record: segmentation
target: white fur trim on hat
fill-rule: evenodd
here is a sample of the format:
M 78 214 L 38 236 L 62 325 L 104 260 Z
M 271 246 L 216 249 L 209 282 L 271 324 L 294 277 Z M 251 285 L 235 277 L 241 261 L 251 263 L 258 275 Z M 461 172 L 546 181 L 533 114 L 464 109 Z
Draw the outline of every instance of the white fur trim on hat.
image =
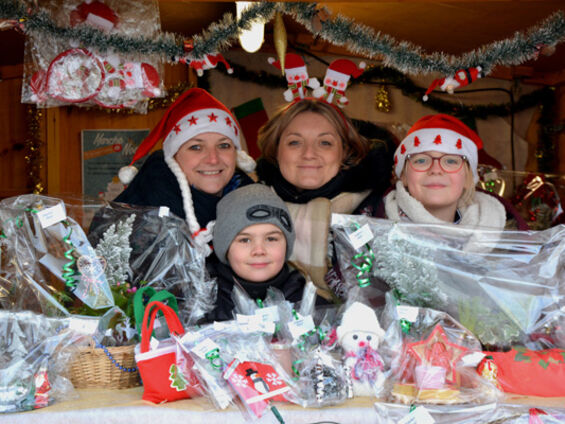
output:
M 236 159 L 237 163 L 237 167 L 245 172 L 249 173 L 254 171 L 256 166 L 256 163 L 252 157 L 245 151 L 241 149 L 240 148 L 237 152 L 237 157 Z
M 404 138 L 396 150 L 394 155 L 396 176 L 400 177 L 403 172 L 407 155 L 431 151 L 436 151 L 448 154 L 452 154 L 461 155 L 466 157 L 472 170 L 475 183 L 478 182 L 479 177 L 477 172 L 478 160 L 478 153 L 476 144 L 470 139 L 455 131 L 444 128 L 424 128 L 412 132 Z
M 238 150 L 241 150 L 240 131 L 238 124 L 230 114 L 223 110 L 214 108 L 207 108 L 205 109 L 199 109 L 189 113 L 179 120 L 163 141 L 163 150 L 165 158 L 172 158 L 183 144 L 190 139 L 200 134 L 209 132 L 218 133 L 230 138 Z

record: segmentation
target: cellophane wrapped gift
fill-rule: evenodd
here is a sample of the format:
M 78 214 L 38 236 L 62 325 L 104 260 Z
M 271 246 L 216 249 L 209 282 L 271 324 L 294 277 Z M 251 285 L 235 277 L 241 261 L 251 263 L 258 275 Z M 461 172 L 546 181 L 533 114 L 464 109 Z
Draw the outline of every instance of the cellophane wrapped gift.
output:
M 6 309 L 19 310 L 30 310 L 50 316 L 65 316 L 69 313 L 64 304 L 70 305 L 76 299 L 92 310 L 104 310 L 115 305 L 112 291 L 104 272 L 105 260 L 99 256 L 89 242 L 85 233 L 78 221 L 69 216 L 65 202 L 55 198 L 30 194 L 4 199 L 0 203 L 0 218 L 2 233 L 2 249 L 0 286 L 7 295 L 2 297 L 2 307 Z
M 562 423 L 565 418 L 565 409 L 561 408 L 531 407 L 533 406 L 491 403 L 479 405 L 423 405 L 415 406 L 376 402 L 375 407 L 377 413 L 376 424 L 414 423 L 427 422 L 437 424 L 450 424 L 454 423 L 463 424 L 496 424 L 500 423 L 511 424 L 555 424 Z
M 98 106 L 111 109 L 130 108 L 140 112 L 146 112 L 148 98 L 163 95 L 162 72 L 162 62 L 155 56 L 138 54 L 132 47 L 128 53 L 116 51 L 107 39 L 111 37 L 123 39 L 120 47 L 139 42 L 143 39 L 157 36 L 160 31 L 160 22 L 157 2 L 153 0 L 108 0 L 104 1 L 76 0 L 63 1 L 50 0 L 29 6 L 37 8 L 36 13 L 43 15 L 45 20 L 77 36 L 70 39 L 68 35 L 60 37 L 41 34 L 41 36 L 30 34 L 26 42 L 24 56 L 24 81 L 22 87 L 22 103 L 35 103 L 41 107 L 68 105 Z
M 194 324 L 213 309 L 216 297 L 217 286 L 207 273 L 205 263 L 205 252 L 194 244 L 190 231 L 185 221 L 173 215 L 163 215 L 161 208 L 131 206 L 119 203 L 109 202 L 97 211 L 89 227 L 88 238 L 92 244 L 98 246 L 106 232 L 117 222 L 122 222 L 126 219 L 131 219 L 131 235 L 128 247 L 131 251 L 129 257 L 127 276 L 133 287 L 151 286 L 158 290 L 167 290 L 176 296 L 178 305 L 178 315 L 185 327 Z
M 446 313 L 428 308 L 417 307 L 400 304 L 391 291 L 387 295 L 387 304 L 381 320 L 387 332 L 381 347 L 381 352 L 386 362 L 390 364 L 390 373 L 388 377 L 389 394 L 388 398 L 394 402 L 408 404 L 418 403 L 427 404 L 468 404 L 487 403 L 496 401 L 502 396 L 494 382 L 481 376 L 477 371 L 477 366 L 484 357 L 481 345 L 474 335 Z
M 6 413 L 30 410 L 45 407 L 56 401 L 72 399 L 76 396 L 72 385 L 69 380 L 64 377 L 65 369 L 71 355 L 71 351 L 67 347 L 77 341 L 77 334 L 70 329 L 70 318 L 49 318 L 43 315 L 27 311 L 14 312 L 0 309 L 0 413 Z
M 268 409 L 277 417 L 281 415 L 274 402 L 285 402 L 293 398 L 293 382 L 270 349 L 261 332 L 249 331 L 247 327 L 242 327 L 235 321 L 225 321 L 204 326 L 200 328 L 189 328 L 183 338 L 178 340 L 180 350 L 190 353 L 194 361 L 197 374 L 213 404 L 217 408 L 223 409 L 233 403 L 238 404 L 247 421 L 254 421 L 263 417 Z M 178 363 L 180 369 L 183 370 L 183 363 Z M 177 358 L 183 357 L 177 353 Z
M 455 225 L 423 225 L 356 216 L 334 214 L 332 225 L 333 240 L 336 250 L 337 263 L 347 290 L 355 286 L 369 287 L 385 282 L 402 303 L 415 306 L 424 306 L 447 312 L 477 337 L 486 349 L 501 349 L 519 343 L 533 349 L 562 346 L 564 293 L 565 269 L 563 265 L 563 252 L 565 248 L 565 226 L 561 225 L 542 231 L 500 231 L 471 229 Z

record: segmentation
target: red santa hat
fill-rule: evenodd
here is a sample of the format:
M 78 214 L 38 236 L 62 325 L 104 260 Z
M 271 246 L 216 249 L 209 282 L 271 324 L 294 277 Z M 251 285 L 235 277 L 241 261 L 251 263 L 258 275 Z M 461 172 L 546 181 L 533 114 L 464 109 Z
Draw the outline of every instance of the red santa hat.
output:
M 117 14 L 107 5 L 97 0 L 93 1 L 87 0 L 86 1 L 77 6 L 70 14 L 70 23 L 72 27 L 83 22 L 87 22 L 91 25 L 106 31 L 110 31 L 117 25 L 119 20 Z
M 152 150 L 159 140 L 163 139 L 163 149 L 165 161 L 177 179 L 183 196 L 183 204 L 187 221 L 192 232 L 197 232 L 200 228 L 194 213 L 190 189 L 184 173 L 174 158 L 174 156 L 182 145 L 190 139 L 200 134 L 210 132 L 219 133 L 231 139 L 237 150 L 237 166 L 244 171 L 251 172 L 255 166 L 255 162 L 241 147 L 240 135 L 241 131 L 237 121 L 228 108 L 206 91 L 199 88 L 193 88 L 184 92 L 165 112 L 162 118 L 140 145 L 134 155 L 130 166 L 120 168 L 119 177 L 123 184 L 128 184 L 135 177 L 137 170 L 132 164 Z
M 304 61 L 300 55 L 293 53 L 287 53 L 285 56 L 285 69 L 284 69 L 287 80 L 289 83 L 293 83 L 309 79 L 307 68 Z M 280 70 L 281 68 L 281 64 L 279 60 L 274 60 L 276 59 L 272 57 L 268 57 L 268 62 Z
M 476 132 L 472 130 L 460 120 L 454 117 L 442 114 L 423 116 L 412 126 L 396 150 L 394 155 L 395 171 L 396 175 L 400 177 L 404 167 L 407 155 L 430 151 L 436 151 L 448 154 L 456 154 L 466 157 L 473 173 L 475 184 L 479 179 L 477 171 L 478 161 L 478 150 L 483 147 L 483 142 Z
M 357 78 L 363 73 L 366 66 L 365 62 L 361 62 L 358 67 L 355 63 L 348 59 L 337 59 L 331 63 L 326 72 L 324 79 L 323 85 L 337 89 L 341 91 L 345 90 L 351 77 Z

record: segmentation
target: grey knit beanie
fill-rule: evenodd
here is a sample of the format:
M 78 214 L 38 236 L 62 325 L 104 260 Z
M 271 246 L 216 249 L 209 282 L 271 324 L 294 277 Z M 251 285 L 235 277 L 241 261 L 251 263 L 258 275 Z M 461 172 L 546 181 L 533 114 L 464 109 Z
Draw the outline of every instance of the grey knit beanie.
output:
M 213 242 L 214 250 L 219 260 L 224 264 L 228 264 L 226 256 L 230 245 L 239 232 L 250 225 L 268 223 L 277 226 L 283 233 L 286 239 L 286 259 L 290 258 L 295 238 L 294 227 L 288 209 L 280 197 L 270 188 L 262 184 L 251 184 L 237 189 L 229 193 L 220 200 L 217 206 L 217 216 L 213 231 Z

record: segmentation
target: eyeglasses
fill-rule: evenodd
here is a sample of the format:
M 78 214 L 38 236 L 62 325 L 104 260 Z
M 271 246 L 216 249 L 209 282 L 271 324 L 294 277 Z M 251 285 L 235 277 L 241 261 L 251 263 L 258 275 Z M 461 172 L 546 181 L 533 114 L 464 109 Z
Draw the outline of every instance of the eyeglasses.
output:
M 467 159 L 465 156 L 447 154 L 437 157 L 433 157 L 426 153 L 419 153 L 407 156 L 407 160 L 414 171 L 421 172 L 425 172 L 432 168 L 434 161 L 437 160 L 441 169 L 447 173 L 454 173 L 459 171 L 464 163 Z

